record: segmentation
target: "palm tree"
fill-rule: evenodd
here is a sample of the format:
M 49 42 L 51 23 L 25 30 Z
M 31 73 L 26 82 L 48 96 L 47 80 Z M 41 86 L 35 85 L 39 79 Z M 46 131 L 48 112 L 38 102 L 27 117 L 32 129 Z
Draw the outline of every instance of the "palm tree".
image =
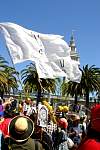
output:
M 15 88 L 16 90 L 18 87 L 17 80 L 17 76 L 15 76 L 19 73 L 17 72 L 16 71 L 16 70 L 8 65 L 8 63 L 4 58 L 0 56 L 0 94 L 2 99 L 4 94 L 5 93 L 9 93 L 10 94 L 12 88 L 13 92 Z
M 40 81 L 36 70 L 35 65 L 31 63 L 30 65 L 26 66 L 26 68 L 21 71 L 21 78 L 23 82 L 24 86 L 24 88 L 25 92 L 29 93 L 30 91 L 31 93 L 34 88 L 35 92 L 38 88 L 38 91 L 41 91 Z
M 89 108 L 89 96 L 90 92 L 99 91 L 100 87 L 100 68 L 96 68 L 93 64 L 90 68 L 88 65 L 88 64 L 85 66 L 83 66 L 83 69 L 80 69 L 82 73 L 82 75 L 80 83 L 73 82 L 71 81 L 63 88 L 64 92 L 64 94 L 66 93 L 72 95 L 70 96 L 75 96 L 75 103 L 77 103 L 77 97 L 78 95 L 82 96 L 84 94 L 86 98 L 86 108 Z
M 34 91 L 33 90 L 38 92 L 37 103 L 40 101 L 41 93 L 42 92 L 44 92 L 46 88 L 46 91 L 50 91 L 50 89 L 53 93 L 55 90 L 55 80 L 49 79 L 39 79 L 38 73 L 37 73 L 35 65 L 32 63 L 31 64 L 26 67 L 28 68 L 23 69 L 21 72 L 21 78 L 23 82 L 25 91 L 30 92 Z
M 88 64 L 85 66 L 84 65 L 82 70 L 81 68 L 82 74 L 81 82 L 80 83 L 85 95 L 86 99 L 86 107 L 89 108 L 89 96 L 90 92 L 99 91 L 100 87 L 100 68 L 96 68 L 95 65 L 93 65 L 89 67 Z
M 6 75 L 4 71 L 7 66 L 7 62 L 8 64 L 7 60 L 6 62 L 4 58 L 0 56 L 0 83 L 4 83 L 6 79 Z
M 78 99 L 78 95 L 81 96 L 82 96 L 82 91 L 81 84 L 77 83 L 78 82 L 69 81 L 68 83 L 64 83 L 62 86 L 62 94 L 65 95 L 67 94 L 67 96 L 70 95 L 73 97 L 75 97 L 75 102 L 73 103 L 77 104 Z
M 96 93 L 97 101 L 95 102 L 100 103 L 100 88 Z
M 5 71 L 4 71 L 7 66 L 7 63 L 9 62 L 5 61 L 5 60 L 1 55 L 0 58 L 0 92 L 1 98 L 3 98 L 3 94 L 5 89 L 5 85 L 7 84 L 7 80 Z
M 17 80 L 18 76 L 18 73 L 15 69 L 15 68 L 8 66 L 7 66 L 4 71 L 5 72 L 7 81 L 5 86 L 6 92 L 7 93 L 11 94 L 10 93 L 12 89 L 13 93 L 16 88 L 17 91 L 18 87 L 18 78 Z

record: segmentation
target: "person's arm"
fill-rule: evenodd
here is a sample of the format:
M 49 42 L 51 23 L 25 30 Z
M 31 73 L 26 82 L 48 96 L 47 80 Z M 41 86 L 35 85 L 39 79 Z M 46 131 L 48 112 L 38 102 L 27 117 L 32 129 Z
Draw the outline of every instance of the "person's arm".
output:
M 76 131 L 72 129 L 68 134 L 69 137 L 72 137 L 76 135 Z
M 13 100 L 13 97 L 11 97 L 7 100 L 5 100 L 7 101 L 2 104 L 3 106 L 4 109 L 8 103 L 10 105 Z

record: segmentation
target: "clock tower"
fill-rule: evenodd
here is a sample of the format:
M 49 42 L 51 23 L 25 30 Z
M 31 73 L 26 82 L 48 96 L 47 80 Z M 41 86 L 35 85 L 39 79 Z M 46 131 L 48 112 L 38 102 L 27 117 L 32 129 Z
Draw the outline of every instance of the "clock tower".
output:
M 79 61 L 79 57 L 80 58 L 77 52 L 75 41 L 73 32 L 72 32 L 70 41 L 69 46 L 71 49 L 70 55 L 72 60 L 74 60 Z

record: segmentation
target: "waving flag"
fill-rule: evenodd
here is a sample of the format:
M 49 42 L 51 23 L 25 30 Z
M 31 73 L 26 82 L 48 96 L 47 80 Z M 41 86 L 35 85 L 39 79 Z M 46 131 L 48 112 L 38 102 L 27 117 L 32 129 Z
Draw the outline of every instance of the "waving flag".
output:
M 81 73 L 78 67 L 78 66 L 77 62 L 73 62 L 71 59 L 70 54 L 70 49 L 67 43 L 64 41 L 62 36 L 58 35 L 48 34 L 44 34 L 40 33 L 24 28 L 23 27 L 13 23 L 0 23 L 0 30 L 3 34 L 5 39 L 6 45 L 12 57 L 13 62 L 15 63 L 19 63 L 26 60 L 31 60 L 35 62 L 38 74 L 40 78 L 48 78 L 67 77 L 65 78 L 71 80 L 76 81 L 80 81 L 81 75 Z
M 54 67 L 55 65 L 59 67 L 59 69 L 63 71 L 64 73 L 63 75 L 61 72 L 61 75 L 65 77 L 67 81 L 69 80 L 77 82 L 80 82 L 81 78 L 81 71 L 79 69 L 79 62 L 71 59 L 70 54 L 71 49 L 70 48 L 66 42 L 64 41 L 62 36 L 58 36 L 58 35 L 52 37 L 51 35 L 43 34 L 39 34 L 39 36 L 42 41 L 45 48 L 45 50 L 46 54 L 49 59 L 49 61 L 53 64 L 55 64 L 51 67 Z M 58 73 L 57 75 L 59 74 L 59 70 L 57 73 Z M 54 69 L 55 71 L 55 68 Z
M 18 25 L 11 23 L 2 23 L 1 22 L 0 27 L 5 39 L 7 48 L 8 48 L 12 57 L 14 63 L 18 63 L 26 60 L 31 60 L 37 58 L 41 58 L 45 60 L 46 58 L 45 51 L 44 51 L 45 49 L 42 43 L 38 37 L 34 34 L 33 36 L 33 34 L 31 35 L 29 31 L 28 33 L 28 30 Z

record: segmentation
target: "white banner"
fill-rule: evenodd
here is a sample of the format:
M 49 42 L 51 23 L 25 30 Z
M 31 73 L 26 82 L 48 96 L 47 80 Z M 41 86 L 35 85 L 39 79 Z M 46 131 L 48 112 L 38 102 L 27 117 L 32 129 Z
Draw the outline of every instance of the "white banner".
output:
M 46 106 L 41 104 L 40 102 L 38 105 L 38 112 L 37 121 L 37 125 L 41 126 L 42 127 L 47 127 L 48 121 L 48 110 Z
M 64 77 L 67 79 L 65 80 L 70 80 L 78 82 L 80 82 L 81 77 L 81 73 L 78 67 L 78 63 L 76 61 L 72 61 L 70 55 L 70 49 L 68 45 L 63 39 L 63 37 L 59 35 L 45 34 L 40 33 L 29 30 L 22 27 L 16 24 L 12 23 L 0 23 L 0 30 L 3 34 L 6 42 L 6 45 L 12 57 L 14 63 L 19 63 L 26 60 L 31 60 L 35 62 L 39 78 L 53 78 Z

